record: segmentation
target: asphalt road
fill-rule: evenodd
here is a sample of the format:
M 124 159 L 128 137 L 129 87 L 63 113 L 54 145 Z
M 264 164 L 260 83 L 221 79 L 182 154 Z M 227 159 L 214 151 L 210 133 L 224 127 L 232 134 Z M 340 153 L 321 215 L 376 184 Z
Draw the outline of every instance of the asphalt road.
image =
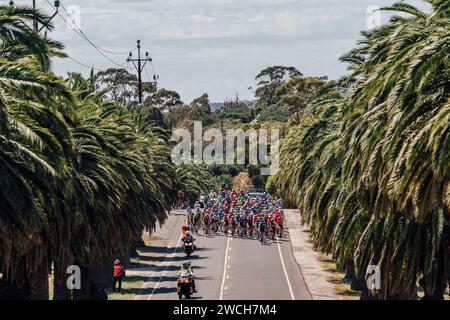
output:
M 189 259 L 193 265 L 198 293 L 193 295 L 193 299 L 226 300 L 300 300 L 311 299 L 300 270 L 293 257 L 289 237 L 286 233 L 282 239 L 274 241 L 270 240 L 263 244 L 256 240 L 238 238 L 221 234 L 207 237 L 201 233 L 195 236 L 197 247 Z M 147 300 L 157 300 L 178 299 L 176 292 L 176 276 L 182 262 L 187 259 L 181 247 L 180 241 L 180 231 L 185 217 L 182 213 L 178 212 L 172 225 L 173 229 L 170 236 L 168 248 L 164 248 L 166 254 L 159 265 L 151 269 L 152 273 L 145 283 L 145 293 L 141 298 Z

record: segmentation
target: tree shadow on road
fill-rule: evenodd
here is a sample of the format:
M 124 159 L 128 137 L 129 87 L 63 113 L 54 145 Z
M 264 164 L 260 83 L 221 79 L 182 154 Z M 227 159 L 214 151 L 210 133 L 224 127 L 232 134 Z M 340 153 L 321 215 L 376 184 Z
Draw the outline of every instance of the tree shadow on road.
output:
M 173 253 L 177 247 L 156 246 L 147 246 L 145 247 L 139 247 L 138 250 L 139 252 L 144 253 L 159 253 L 164 254 L 164 253 L 168 254 L 169 253 Z M 180 250 L 181 248 L 177 249 Z
M 122 293 L 125 294 L 144 295 L 148 295 L 152 294 L 155 295 L 159 294 L 176 293 L 176 286 L 172 287 L 159 287 L 155 289 L 154 287 L 138 288 L 126 289 L 122 289 Z
M 180 265 L 159 265 L 149 264 L 151 265 L 146 265 L 146 269 L 149 271 L 154 272 L 175 271 L 177 271 L 180 269 Z M 200 266 L 194 266 L 195 269 L 203 269 L 206 267 Z
M 142 261 L 151 262 L 161 262 L 165 261 L 170 262 L 175 262 L 180 261 L 181 265 L 181 262 L 187 260 L 187 259 L 192 260 L 208 259 L 208 257 L 201 256 L 195 255 L 191 255 L 190 257 L 184 256 L 165 257 L 155 256 L 140 256 L 140 260 Z
M 197 276 L 196 275 L 195 280 L 205 281 L 214 280 L 214 278 L 212 277 L 208 277 L 210 276 L 206 277 L 200 277 Z
M 145 281 L 148 282 L 171 282 L 175 283 L 177 280 L 177 279 L 176 275 L 172 276 L 161 276 L 145 277 Z

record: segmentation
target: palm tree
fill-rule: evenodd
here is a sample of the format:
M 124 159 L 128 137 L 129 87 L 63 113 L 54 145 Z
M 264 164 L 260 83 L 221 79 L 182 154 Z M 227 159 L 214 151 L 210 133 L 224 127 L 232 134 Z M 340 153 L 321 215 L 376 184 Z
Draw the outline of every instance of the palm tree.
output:
M 196 201 L 199 194 L 203 191 L 209 190 L 213 185 L 213 178 L 207 167 L 202 165 L 183 163 L 178 165 L 176 169 L 176 174 L 178 183 L 177 187 L 184 192 L 186 198 L 191 204 Z
M 42 23 L 46 20 L 36 12 L 25 8 L 0 7 L 0 30 L 2 49 L 0 56 L 0 107 L 1 117 L 0 126 L 2 170 L 1 217 L 2 224 L 0 269 L 5 276 L 2 280 L 3 294 L 8 298 L 48 298 L 48 285 L 47 278 L 49 262 L 53 262 L 59 274 L 63 274 L 67 265 L 76 262 L 85 267 L 89 268 L 89 255 L 97 257 L 112 256 L 126 251 L 140 234 L 145 226 L 153 228 L 156 222 L 162 223 L 176 191 L 170 179 L 176 174 L 171 164 L 167 135 L 145 126 L 145 120 L 138 123 L 139 113 L 130 114 L 117 104 L 103 101 L 101 92 L 95 91 L 95 79 L 84 80 L 73 76 L 72 83 L 67 86 L 48 72 L 49 57 L 59 46 L 41 38 L 26 25 L 34 20 Z M 57 285 L 56 294 L 62 293 L 69 299 L 68 292 Z M 55 283 L 62 284 L 58 276 Z
M 70 113 L 65 116 L 70 119 L 71 132 L 74 138 L 75 158 L 72 164 L 72 171 L 73 182 L 80 205 L 79 209 L 83 220 L 78 229 L 73 231 L 75 235 L 69 250 L 74 261 L 84 266 L 85 278 L 90 280 L 87 286 L 88 292 L 77 292 L 77 298 L 101 298 L 105 283 L 101 278 L 102 272 L 96 269 L 111 262 L 113 257 L 127 256 L 130 248 L 141 236 L 145 228 L 151 229 L 166 219 L 166 212 L 170 207 L 175 195 L 172 179 L 175 173 L 174 168 L 170 161 L 170 152 L 167 134 L 149 124 L 145 125 L 145 116 L 142 109 L 129 111 L 125 107 L 102 99 L 104 92 L 95 90 L 95 79 L 82 80 L 80 75 L 73 74 L 67 83 L 75 96 L 75 104 Z M 64 270 L 63 266 L 58 269 Z
M 281 165 L 289 169 L 278 175 L 278 184 L 288 201 L 295 199 L 306 222 L 310 224 L 317 248 L 334 255 L 341 267 L 354 266 L 357 279 L 364 278 L 368 265 L 378 265 L 382 272 L 380 289 L 365 293 L 374 298 L 415 298 L 417 280 L 425 291 L 425 298 L 442 298 L 449 276 L 449 165 L 449 73 L 449 2 L 429 1 L 433 8 L 431 13 L 423 12 L 403 2 L 384 9 L 408 14 L 393 16 L 388 24 L 370 32 L 364 32 L 358 47 L 342 58 L 350 64 L 351 75 L 344 82 L 349 88 L 345 97 L 337 104 L 328 102 L 325 109 L 318 103 L 313 109 L 316 120 L 293 129 L 283 145 Z
M 63 84 L 55 77 L 42 71 L 36 61 L 43 61 L 46 56 L 46 42 L 26 25 L 34 20 L 44 23 L 45 18 L 36 12 L 23 8 L 0 7 L 0 137 L 1 143 L 0 152 L 2 177 L 0 218 L 2 227 L 0 246 L 0 270 L 5 276 L 1 284 L 7 294 L 9 290 L 20 291 L 25 297 L 40 298 L 45 294 L 45 288 L 32 291 L 34 282 L 42 283 L 42 277 L 34 277 L 36 270 L 41 269 L 47 270 L 48 253 L 52 237 L 56 236 L 51 229 L 56 221 L 57 209 L 48 197 L 53 191 L 54 185 L 65 170 L 64 159 L 64 150 L 69 148 L 68 130 L 58 130 L 65 127 L 62 120 L 55 111 L 48 107 L 52 101 L 51 95 L 57 93 L 63 96 L 69 96 Z M 19 290 L 26 286 L 29 290 Z M 16 295 L 20 299 L 23 295 Z

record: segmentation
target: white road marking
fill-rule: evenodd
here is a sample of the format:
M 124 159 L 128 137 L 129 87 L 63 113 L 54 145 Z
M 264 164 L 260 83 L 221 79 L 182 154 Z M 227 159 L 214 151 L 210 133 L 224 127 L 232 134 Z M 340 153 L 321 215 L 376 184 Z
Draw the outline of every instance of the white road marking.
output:
M 158 281 L 153 289 L 151 293 L 148 297 L 147 300 L 151 300 L 152 297 L 159 285 L 162 279 L 165 275 L 167 271 L 167 269 L 170 264 L 167 260 L 168 257 L 167 256 L 162 264 L 165 264 L 165 268 L 161 276 L 160 276 Z M 174 251 L 172 252 L 171 257 L 173 258 L 179 248 L 181 241 L 181 237 L 178 241 Z
M 227 267 L 229 269 L 230 267 L 229 265 L 227 266 L 227 255 L 229 258 L 228 254 L 230 243 L 230 239 L 228 236 L 227 240 L 227 244 L 225 254 L 224 264 L 223 277 L 221 285 L 219 300 L 223 300 L 223 292 L 225 288 L 226 274 Z
M 287 271 L 286 269 L 284 260 L 282 255 L 280 243 L 279 239 L 277 236 L 277 241 L 278 249 L 282 265 L 283 269 L 287 282 L 289 290 L 291 297 L 292 300 L 296 300 L 295 299 L 292 288 Z

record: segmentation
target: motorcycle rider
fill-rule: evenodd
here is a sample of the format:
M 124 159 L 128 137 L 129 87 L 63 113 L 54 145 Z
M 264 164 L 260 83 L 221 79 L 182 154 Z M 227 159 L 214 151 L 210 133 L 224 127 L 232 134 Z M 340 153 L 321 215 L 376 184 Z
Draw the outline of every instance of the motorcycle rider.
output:
M 186 233 L 185 237 L 181 240 L 185 243 L 193 243 L 195 240 L 192 235 L 190 231 L 186 231 Z
M 190 228 L 188 224 L 186 222 L 186 224 L 182 226 L 182 234 L 181 236 L 182 240 L 185 239 L 186 236 L 189 231 L 190 233 Z
M 188 260 L 187 260 L 182 263 L 179 273 L 178 271 L 178 278 L 182 277 L 191 278 L 192 280 L 192 288 L 194 293 L 198 292 L 197 291 L 195 286 L 195 282 L 193 270 L 191 264 L 192 263 Z

